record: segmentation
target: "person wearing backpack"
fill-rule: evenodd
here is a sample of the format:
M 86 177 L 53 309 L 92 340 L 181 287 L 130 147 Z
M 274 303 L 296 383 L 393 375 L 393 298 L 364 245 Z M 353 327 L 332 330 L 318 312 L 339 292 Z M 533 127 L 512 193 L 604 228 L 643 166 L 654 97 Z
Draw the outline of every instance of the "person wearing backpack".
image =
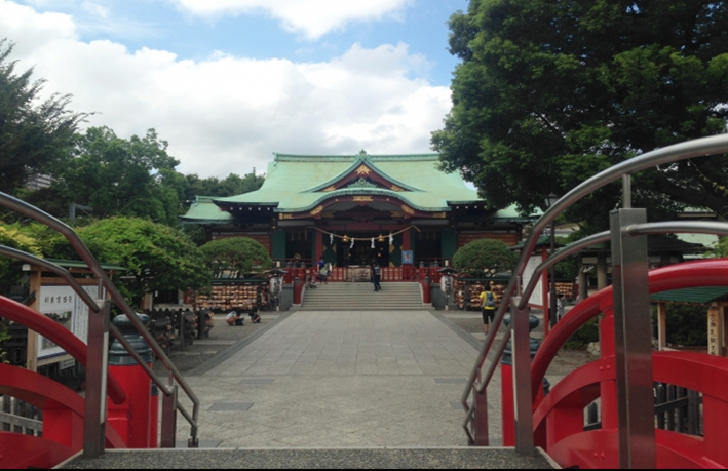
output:
M 481 295 L 482 307 L 484 323 L 484 328 L 486 336 L 489 334 L 490 323 L 494 321 L 496 312 L 498 299 L 496 293 L 492 289 L 491 284 L 487 283 L 484 290 Z

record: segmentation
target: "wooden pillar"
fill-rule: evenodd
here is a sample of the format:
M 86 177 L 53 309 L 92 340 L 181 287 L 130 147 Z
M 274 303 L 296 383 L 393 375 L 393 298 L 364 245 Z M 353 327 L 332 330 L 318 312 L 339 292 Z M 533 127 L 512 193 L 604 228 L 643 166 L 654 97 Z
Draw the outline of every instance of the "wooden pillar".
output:
M 723 348 L 722 349 L 721 355 L 728 358 L 728 317 L 727 319 L 728 311 L 727 306 L 723 304 L 720 307 L 720 317 L 722 321 L 722 331 L 720 336 L 722 343 Z
M 403 233 L 403 250 L 407 251 L 408 250 L 412 250 L 412 230 L 408 230 Z
M 589 290 L 588 281 L 588 276 L 584 270 L 584 266 L 580 265 L 579 268 L 578 280 L 579 288 L 579 301 L 583 301 L 587 299 L 589 295 L 588 294 Z
M 544 318 L 544 336 L 548 335 L 550 327 L 549 308 L 549 294 L 550 290 L 549 279 L 549 271 L 545 270 L 542 275 L 542 284 L 541 289 L 542 293 L 542 307 Z M 545 262 L 549 256 L 547 247 L 543 245 L 542 250 L 542 262 Z
M 608 272 L 607 253 L 603 252 L 598 255 L 598 289 L 602 290 L 608 287 Z
M 722 310 L 717 303 L 711 306 L 708 312 L 707 322 L 708 324 L 708 354 L 719 356 L 723 353 L 724 345 L 722 332 L 724 331 L 724 319 L 722 315 Z
M 659 350 L 661 351 L 665 350 L 667 346 L 666 331 L 666 326 L 667 306 L 663 301 L 658 304 L 657 316 L 658 332 L 658 342 Z
M 315 265 L 323 255 L 324 250 L 323 241 L 323 235 L 320 231 L 315 231 L 315 243 L 314 262 Z
M 38 352 L 39 334 L 31 329 L 28 329 L 27 353 L 26 368 L 30 371 L 37 372 L 38 368 Z M 34 296 L 34 301 L 29 307 L 34 310 L 40 312 L 41 287 L 42 271 L 40 268 L 33 267 L 30 276 L 30 294 Z

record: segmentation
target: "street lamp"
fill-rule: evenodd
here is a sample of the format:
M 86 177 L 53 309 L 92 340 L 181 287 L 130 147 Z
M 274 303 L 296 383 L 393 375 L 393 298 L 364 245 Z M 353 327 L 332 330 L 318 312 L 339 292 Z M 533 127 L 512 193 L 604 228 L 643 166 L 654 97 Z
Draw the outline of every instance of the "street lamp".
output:
M 558 313 L 557 310 L 556 287 L 555 282 L 555 267 L 552 265 L 550 269 L 550 280 L 549 303 L 549 312 L 548 319 L 549 325 L 552 329 L 556 325 Z M 555 220 L 551 222 L 550 239 L 550 254 L 552 257 L 555 252 Z M 546 207 L 549 208 L 553 207 L 561 198 L 552 193 L 545 198 Z

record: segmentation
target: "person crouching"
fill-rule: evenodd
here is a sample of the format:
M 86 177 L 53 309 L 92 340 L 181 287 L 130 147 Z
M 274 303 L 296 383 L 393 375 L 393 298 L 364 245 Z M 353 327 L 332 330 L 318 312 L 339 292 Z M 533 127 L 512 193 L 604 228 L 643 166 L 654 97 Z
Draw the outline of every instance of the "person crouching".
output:
M 244 318 L 239 314 L 235 311 L 231 311 L 227 316 L 226 321 L 227 322 L 229 326 L 243 326 L 244 324 Z

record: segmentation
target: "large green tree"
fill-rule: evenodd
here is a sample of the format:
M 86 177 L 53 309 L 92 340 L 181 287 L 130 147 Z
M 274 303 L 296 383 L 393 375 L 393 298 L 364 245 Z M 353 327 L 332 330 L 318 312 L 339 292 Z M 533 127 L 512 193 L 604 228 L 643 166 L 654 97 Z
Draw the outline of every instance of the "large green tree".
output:
M 243 237 L 233 237 L 209 242 L 202 246 L 201 250 L 205 257 L 208 265 L 212 269 L 214 278 L 243 278 L 247 275 L 264 271 L 273 267 L 273 262 L 264 246 L 252 239 Z
M 4 39 L 0 39 L 0 192 L 13 193 L 24 185 L 33 174 L 51 172 L 69 158 L 69 150 L 79 123 L 88 115 L 71 112 L 67 109 L 71 96 L 54 94 L 44 101 L 40 101 L 44 80 L 33 80 L 33 69 L 21 73 L 16 70 L 17 62 L 10 60 L 13 44 Z
M 209 286 L 211 273 L 199 248 L 182 231 L 141 219 L 115 218 L 100 221 L 78 230 L 79 236 L 91 247 L 100 247 L 99 253 L 94 255 L 102 261 L 119 264 L 128 270 L 134 276 L 133 280 L 126 279 L 124 283 L 138 301 L 146 293 L 156 290 L 185 289 L 200 289 Z
M 167 142 L 160 140 L 154 129 L 150 129 L 144 137 L 134 135 L 128 140 L 120 138 L 109 127 L 91 127 L 82 135 L 77 136 L 74 157 L 62 171 L 59 176 L 62 194 L 67 204 L 72 202 L 93 207 L 95 216 L 103 218 L 118 216 L 142 218 L 172 226 L 177 226 L 186 187 L 185 177 L 174 169 L 180 162 L 167 154 Z
M 516 202 L 525 213 L 543 205 L 542 198 L 550 193 L 563 194 L 598 171 L 638 154 L 699 137 L 725 132 L 728 113 L 728 3 L 697 0 L 471 0 L 468 11 L 455 13 L 450 20 L 450 51 L 462 60 L 455 72 L 452 88 L 454 105 L 443 129 L 432 133 L 432 147 L 441 153 L 444 169 L 462 172 L 495 208 Z M 728 160 L 718 157 L 691 160 L 635 175 L 635 203 L 651 207 L 653 219 L 686 205 L 712 209 L 723 217 L 728 217 Z M 609 210 L 619 204 L 619 191 L 613 185 L 581 203 L 569 217 L 603 227 Z

